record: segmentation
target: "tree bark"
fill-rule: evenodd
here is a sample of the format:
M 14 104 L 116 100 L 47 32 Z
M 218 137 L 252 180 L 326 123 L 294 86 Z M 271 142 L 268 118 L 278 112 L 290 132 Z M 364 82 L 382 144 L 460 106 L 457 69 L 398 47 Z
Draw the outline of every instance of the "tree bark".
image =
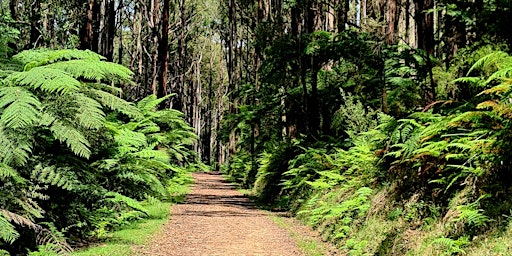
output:
M 40 45 L 42 44 L 41 35 L 41 33 L 39 25 L 41 18 L 41 4 L 40 0 L 35 0 L 31 3 L 30 8 L 30 21 L 31 25 L 30 32 L 30 43 L 29 48 L 35 48 Z
M 397 5 L 396 0 L 387 0 L 386 12 L 386 16 L 387 29 L 385 34 L 386 38 L 386 43 L 390 45 L 392 45 L 396 43 L 396 21 Z
M 418 48 L 426 52 L 426 56 L 427 70 L 430 81 L 430 84 L 428 88 L 424 88 L 424 96 L 425 104 L 429 104 L 436 101 L 436 84 L 433 75 L 432 71 L 433 65 L 431 60 L 431 56 L 434 56 L 435 52 L 434 31 L 434 21 L 432 13 L 427 13 L 427 11 L 434 8 L 434 0 L 418 0 L 415 4 L 415 8 L 416 20 L 418 29 L 417 32 Z
M 81 41 L 80 48 L 84 50 L 87 49 L 91 50 L 92 49 L 93 39 L 93 13 L 95 2 L 95 0 L 89 0 L 89 2 L 87 6 L 88 7 L 85 18 L 84 25 L 81 31 L 81 37 L 80 35 Z
M 162 13 L 162 25 L 161 38 L 159 42 L 159 63 L 160 71 L 158 83 L 158 90 L 157 95 L 159 98 L 165 96 L 167 92 L 166 87 L 167 89 L 167 78 L 168 64 L 168 60 L 169 42 L 168 44 L 169 36 L 169 0 L 164 0 L 163 8 Z
M 18 10 L 18 6 L 19 0 L 10 0 L 9 5 L 10 12 L 11 18 L 15 21 L 17 21 L 18 17 L 17 18 Z
M 123 0 L 120 0 L 119 3 L 119 16 L 118 20 L 119 28 L 119 37 L 118 56 L 118 64 L 123 64 L 124 46 L 123 41 L 124 33 L 123 14 L 123 8 L 124 8 L 123 4 Z

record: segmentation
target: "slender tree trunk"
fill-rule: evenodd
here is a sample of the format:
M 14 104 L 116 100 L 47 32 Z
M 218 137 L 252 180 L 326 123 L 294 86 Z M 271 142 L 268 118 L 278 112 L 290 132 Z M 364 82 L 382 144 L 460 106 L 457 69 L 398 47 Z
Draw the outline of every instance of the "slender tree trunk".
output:
M 10 12 L 11 18 L 15 21 L 19 20 L 18 19 L 18 15 L 17 17 L 18 11 L 18 6 L 19 0 L 10 0 L 9 5 Z
M 159 98 L 165 96 L 167 92 L 166 87 L 167 89 L 167 78 L 168 66 L 169 36 L 169 10 L 170 12 L 169 1 L 171 0 L 164 0 L 163 8 L 162 13 L 162 25 L 161 38 L 159 44 L 159 50 L 158 55 L 160 71 L 158 83 L 158 90 L 157 95 Z
M 93 51 L 101 54 L 100 49 L 101 42 L 100 39 L 100 33 L 102 28 L 100 24 L 102 19 L 101 14 L 101 10 L 102 6 L 97 2 L 99 0 L 93 0 L 92 13 L 93 21 L 92 25 L 93 35 L 91 49 Z
M 424 89 L 424 98 L 426 104 L 430 104 L 436 100 L 436 84 L 433 75 L 432 71 L 433 65 L 430 58 L 435 54 L 434 50 L 435 45 L 434 38 L 434 22 L 432 13 L 427 13 L 427 11 L 434 8 L 434 0 L 430 0 L 420 1 L 418 0 L 415 5 L 416 9 L 415 11 L 418 30 L 417 29 L 418 48 L 424 50 L 426 54 L 426 59 L 429 77 L 430 79 L 430 86 Z
M 387 29 L 385 34 L 386 36 L 386 43 L 390 45 L 392 45 L 396 43 L 396 23 L 397 5 L 396 0 L 387 0 L 386 3 L 387 3 L 386 10 L 386 16 Z
M 118 56 L 118 62 L 119 64 L 123 64 L 124 46 L 123 42 L 124 32 L 123 10 L 124 8 L 123 4 L 123 0 L 120 0 L 119 3 L 119 16 L 118 20 L 119 28 L 119 37 Z
M 89 2 L 87 6 L 88 8 L 86 12 L 85 21 L 84 19 L 84 24 L 80 33 L 81 33 L 80 40 L 81 41 L 80 48 L 85 50 L 86 49 L 92 49 L 93 31 L 93 12 L 94 0 L 89 0 Z
M 41 4 L 40 0 L 35 0 L 31 3 L 30 8 L 30 20 L 31 24 L 30 33 L 30 43 L 29 47 L 34 48 L 42 44 L 41 33 L 39 25 L 39 23 L 41 19 Z
M 339 0 L 337 14 L 336 12 L 337 22 L 337 28 L 338 32 L 341 32 L 345 30 L 345 26 L 347 22 L 347 17 L 348 7 L 349 5 L 348 0 Z
M 115 27 L 116 23 L 115 21 L 116 13 L 115 6 L 115 2 L 114 0 L 110 0 L 108 3 L 108 20 L 106 37 L 105 41 L 106 43 L 105 56 L 107 60 L 112 62 L 114 59 L 114 51 Z M 122 48 L 121 46 L 118 47 Z M 122 33 L 121 36 L 122 38 Z M 122 54 L 122 49 L 121 52 Z

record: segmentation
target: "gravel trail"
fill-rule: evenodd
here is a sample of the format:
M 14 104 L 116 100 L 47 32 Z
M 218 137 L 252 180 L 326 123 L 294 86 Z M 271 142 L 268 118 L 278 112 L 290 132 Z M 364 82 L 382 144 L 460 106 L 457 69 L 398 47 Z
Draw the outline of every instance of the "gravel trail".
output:
M 141 249 L 141 255 L 212 256 L 297 256 L 302 255 L 295 242 L 288 232 L 275 224 L 269 217 L 270 213 L 257 209 L 253 203 L 239 192 L 221 176 L 216 174 L 194 173 L 195 182 L 191 192 L 184 203 L 172 206 L 171 213 L 171 219 L 164 227 L 162 233 Z

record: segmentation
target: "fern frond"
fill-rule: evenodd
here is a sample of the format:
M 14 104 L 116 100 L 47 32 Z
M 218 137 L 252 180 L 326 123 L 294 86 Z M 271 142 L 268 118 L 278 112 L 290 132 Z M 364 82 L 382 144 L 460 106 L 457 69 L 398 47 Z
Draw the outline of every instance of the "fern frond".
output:
M 138 132 L 145 134 L 147 134 L 156 133 L 161 131 L 161 128 L 156 124 L 152 122 L 148 123 L 146 123 Z M 158 140 L 161 142 L 164 140 Z
M 77 91 L 80 86 L 80 82 L 71 76 L 67 73 L 61 70 L 44 67 L 37 67 L 28 71 L 15 73 L 7 77 L 5 80 L 10 82 L 14 85 L 26 86 L 35 89 L 39 89 L 42 91 L 52 93 L 58 93 L 62 95 L 66 95 L 71 93 Z
M 485 94 L 492 94 L 499 95 L 508 91 L 509 91 L 512 85 L 504 83 L 502 83 L 498 85 L 491 88 L 487 89 L 483 91 L 476 96 L 479 96 Z
M 76 185 L 76 180 L 73 180 L 66 176 L 61 174 L 55 167 L 42 167 L 41 165 L 37 165 L 33 170 L 31 174 L 31 179 L 43 184 L 52 185 L 69 191 L 73 190 Z
M 11 129 L 6 129 L 0 125 L 0 144 L 2 147 L 0 151 L 0 159 L 6 164 L 10 166 L 22 166 L 26 163 L 29 158 L 32 151 L 32 143 L 29 139 L 27 135 L 22 132 Z
M 28 127 L 38 121 L 40 114 L 41 103 L 32 93 L 25 89 L 20 87 L 0 87 L 0 109 L 3 109 L 0 120 L 5 124 L 5 127 L 16 129 Z
M 117 144 L 121 146 L 132 146 L 136 148 L 142 147 L 146 147 L 148 145 L 146 136 L 142 133 L 132 131 L 125 129 L 121 129 L 123 130 L 119 130 L 114 134 L 114 138 Z
M 475 123 L 479 121 L 486 113 L 481 111 L 469 111 L 457 115 L 452 118 L 448 123 L 447 126 L 452 127 L 456 127 L 460 126 L 460 123 L 471 122 Z
M 131 154 L 134 156 L 142 158 L 153 158 L 157 159 L 161 161 L 167 162 L 169 161 L 169 157 L 167 153 L 163 151 L 157 150 L 147 149 L 143 149 L 145 150 L 142 150 Z
M 55 120 L 52 124 L 50 128 L 51 131 L 55 137 L 57 139 L 62 142 L 65 142 L 68 147 L 77 155 L 82 157 L 89 158 L 91 154 L 90 148 L 90 144 L 82 133 L 77 129 L 58 120 Z
M 119 193 L 110 191 L 105 194 L 105 198 L 109 201 L 116 204 L 124 204 L 129 207 L 135 210 L 137 210 L 146 214 L 147 215 L 148 213 L 147 208 L 143 207 L 141 203 L 129 197 L 123 195 Z
M 58 255 L 71 255 L 74 249 L 67 243 L 66 238 L 62 232 L 57 229 L 53 223 L 46 222 L 41 224 L 48 225 L 48 229 L 45 228 L 36 233 L 36 243 L 40 245 L 51 245 L 51 249 Z
M 500 107 L 497 101 L 493 100 L 489 100 L 478 104 L 476 108 L 479 109 L 484 109 L 491 108 L 496 111 L 496 109 L 497 111 Z
M 168 192 L 164 185 L 162 183 L 160 179 L 156 176 L 150 173 L 143 173 L 141 175 L 150 186 L 151 190 L 161 196 L 164 196 L 169 193 Z
M 171 97 L 175 95 L 176 94 L 169 94 L 161 98 L 157 99 L 156 95 L 152 94 L 139 101 L 137 104 L 137 108 L 138 108 L 144 113 L 148 113 L 155 109 L 159 104 Z
M 115 176 L 123 180 L 129 180 L 135 182 L 145 183 L 145 179 L 140 176 L 140 175 L 130 171 L 127 171 L 120 173 Z
M 0 209 L 0 216 L 3 215 L 4 219 L 12 223 L 14 223 L 21 226 L 27 227 L 33 230 L 40 230 L 41 226 L 36 224 L 31 220 L 25 217 L 15 213 L 2 209 Z
M 118 97 L 107 92 L 91 88 L 90 87 L 89 92 L 93 95 L 91 95 L 93 99 L 97 100 L 99 102 L 104 106 L 109 108 L 120 112 L 132 118 L 139 120 L 144 118 L 144 117 L 139 110 L 133 104 L 126 101 Z
M 100 61 L 94 61 L 82 59 L 76 60 L 62 61 L 46 65 L 45 67 L 63 70 L 71 75 L 76 78 L 84 78 L 88 80 L 97 81 L 124 81 L 129 82 L 131 77 L 132 73 L 129 69 L 121 65 L 115 63 Z
M 76 116 L 80 125 L 85 128 L 90 129 L 98 129 L 104 127 L 105 117 L 105 113 L 101 110 L 102 106 L 95 100 L 90 98 L 85 95 L 80 93 L 73 94 L 74 101 L 79 106 L 77 110 Z
M 481 70 L 496 69 L 505 62 L 506 59 L 511 57 L 505 52 L 501 51 L 496 51 L 485 56 L 476 61 L 470 69 L 467 74 L 469 75 L 470 74 L 477 70 Z
M 8 243 L 11 244 L 16 240 L 19 238 L 19 234 L 15 229 L 15 228 L 6 218 L 3 213 L 1 209 L 0 210 L 0 239 L 3 240 Z
M 92 166 L 96 166 L 99 168 L 106 170 L 110 170 L 114 168 L 114 167 L 119 165 L 120 160 L 118 159 L 103 159 L 101 160 L 96 162 L 92 164 Z
M 35 67 L 53 63 L 64 60 L 81 59 L 96 61 L 104 60 L 105 58 L 102 56 L 89 50 L 83 50 L 69 49 L 57 50 L 39 49 L 37 50 L 29 50 L 23 51 L 13 56 L 13 60 L 26 64 L 33 62 Z
M 477 84 L 483 80 L 479 77 L 460 77 L 462 78 L 458 78 L 452 81 L 455 83 L 460 82 L 460 83 Z
M 5 180 L 5 178 L 8 178 L 13 180 L 17 183 L 24 183 L 27 181 L 22 177 L 21 177 L 17 171 L 13 168 L 4 163 L 0 163 L 0 180 Z

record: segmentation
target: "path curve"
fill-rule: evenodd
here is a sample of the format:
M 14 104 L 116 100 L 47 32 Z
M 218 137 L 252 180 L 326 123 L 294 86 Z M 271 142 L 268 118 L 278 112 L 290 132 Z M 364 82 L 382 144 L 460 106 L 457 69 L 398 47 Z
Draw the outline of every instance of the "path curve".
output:
M 171 221 L 164 226 L 162 233 L 142 249 L 142 255 L 211 256 L 297 256 L 302 254 L 287 231 L 277 226 L 269 217 L 269 213 L 256 208 L 252 202 L 238 191 L 220 175 L 204 173 L 193 173 L 195 182 L 189 195 L 184 203 L 172 206 L 171 213 Z

